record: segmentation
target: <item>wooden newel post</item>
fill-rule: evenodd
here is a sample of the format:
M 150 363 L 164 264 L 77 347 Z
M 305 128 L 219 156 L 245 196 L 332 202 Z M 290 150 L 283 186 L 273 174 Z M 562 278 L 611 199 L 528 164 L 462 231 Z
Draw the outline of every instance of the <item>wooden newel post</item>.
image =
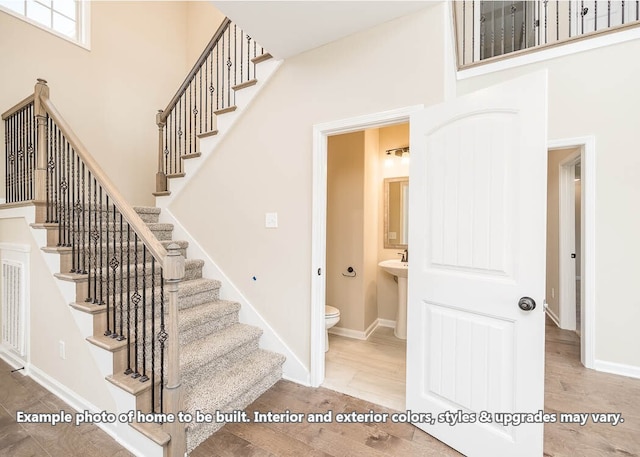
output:
M 185 259 L 181 254 L 179 245 L 172 243 L 167 248 L 168 253 L 165 261 L 164 270 L 165 286 L 168 299 L 168 340 L 167 357 L 168 361 L 167 378 L 165 389 L 166 411 L 176 416 L 176 421 L 172 423 L 164 423 L 165 429 L 171 436 L 168 449 L 168 457 L 183 457 L 186 452 L 186 434 L 185 430 L 186 424 L 177 420 L 178 413 L 183 411 L 183 396 L 179 368 L 180 362 L 178 328 L 178 284 L 185 276 Z
M 36 222 L 45 222 L 46 216 L 46 185 L 47 163 L 47 121 L 45 109 L 43 105 L 43 101 L 49 98 L 49 88 L 45 79 L 38 79 L 34 89 L 34 112 L 37 124 L 37 139 L 36 162 L 36 168 L 34 178 L 34 199 L 37 208 L 36 213 Z
M 158 171 L 156 175 L 156 193 L 165 192 L 168 190 L 167 185 L 167 180 L 163 164 L 164 160 L 163 139 L 163 131 L 167 121 L 162 118 L 163 110 L 158 110 L 158 113 L 156 115 L 156 123 L 158 126 L 159 131 L 158 134 Z

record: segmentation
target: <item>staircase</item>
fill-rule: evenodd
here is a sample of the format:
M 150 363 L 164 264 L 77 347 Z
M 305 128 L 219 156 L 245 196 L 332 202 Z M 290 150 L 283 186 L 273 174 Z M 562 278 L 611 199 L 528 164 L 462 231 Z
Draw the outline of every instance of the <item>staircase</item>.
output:
M 242 410 L 273 385 L 281 378 L 284 356 L 258 348 L 262 329 L 238 322 L 239 303 L 219 299 L 220 281 L 202 277 L 203 260 L 186 258 L 185 265 L 185 275 L 178 287 L 178 324 L 180 347 L 180 373 L 184 390 L 184 410 L 195 419 L 186 425 L 187 449 L 189 453 L 225 424 L 216 420 L 216 412 L 227 413 Z M 113 374 L 107 377 L 108 381 L 141 399 L 135 403 L 140 410 L 149 412 L 145 404 L 150 394 L 151 382 L 141 383 L 135 378 L 125 374 L 127 343 L 103 335 L 101 323 L 106 321 L 104 306 L 88 303 L 82 298 L 86 296 L 87 276 L 70 273 L 60 273 L 55 276 L 60 280 L 75 283 L 77 300 L 69 305 L 75 309 L 90 314 L 94 320 L 94 335 L 88 338 L 89 342 L 114 354 Z M 172 240 L 173 225 L 158 223 L 161 210 L 155 207 L 134 207 L 136 212 L 165 247 L 176 247 L 184 256 L 189 248 L 186 241 Z M 62 267 L 67 264 L 71 249 L 57 246 L 58 224 L 33 224 L 33 228 L 48 230 L 49 247 L 42 248 L 47 252 L 56 252 L 60 254 Z M 160 445 L 167 443 L 170 438 L 156 427 L 137 424 L 139 430 Z M 210 422 L 196 422 L 197 412 L 212 414 L 214 420 Z M 135 247 L 132 243 L 127 254 L 132 258 L 136 257 Z M 152 324 L 146 322 L 147 329 Z
M 180 421 L 132 422 L 120 438 L 145 455 L 181 456 L 190 452 L 225 424 L 220 414 L 242 410 L 281 378 L 285 356 L 259 348 L 262 329 L 239 322 L 240 303 L 220 299 L 221 281 L 203 277 L 204 260 L 187 258 L 189 241 L 173 240 L 173 224 L 160 222 L 161 207 L 132 207 L 118 191 L 51 102 L 46 81 L 38 80 L 34 93 L 1 115 L 6 124 L 7 165 L 6 182 L 8 207 L 35 205 L 34 230 L 47 232 L 39 237 L 43 251 L 60 257 L 52 269 L 86 339 L 95 349 L 91 351 L 110 388 L 118 414 L 138 411 L 158 416 L 188 414 L 191 420 Z M 256 66 L 272 58 L 246 34 L 226 18 L 167 107 L 155 117 L 159 130 L 158 165 L 155 196 L 166 208 L 206 156 L 210 154 L 278 64 L 263 64 L 263 73 Z M 169 190 L 168 179 L 176 185 Z

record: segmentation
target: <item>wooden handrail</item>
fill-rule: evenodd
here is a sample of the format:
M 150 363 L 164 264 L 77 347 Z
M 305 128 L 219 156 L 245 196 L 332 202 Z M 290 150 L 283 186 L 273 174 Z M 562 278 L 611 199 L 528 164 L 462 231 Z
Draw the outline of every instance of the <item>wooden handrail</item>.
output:
M 164 266 L 167 256 L 167 251 L 132 207 L 125 199 L 92 156 L 88 152 L 86 148 L 82 143 L 74 132 L 58 111 L 49 98 L 45 98 L 40 100 L 49 116 L 57 125 L 85 165 L 113 202 L 124 218 L 142 241 L 149 251 L 160 264 Z
M 165 109 L 159 116 L 158 123 L 166 121 L 166 119 L 171 111 L 175 106 L 193 78 L 199 70 L 208 57 L 210 52 L 215 46 L 220 38 L 226 30 L 231 22 L 231 21 L 227 16 L 221 24 L 189 73 Z
M 5 120 L 17 112 L 21 109 L 33 102 L 34 102 L 35 97 L 33 93 L 18 103 L 6 111 L 1 116 L 2 120 Z

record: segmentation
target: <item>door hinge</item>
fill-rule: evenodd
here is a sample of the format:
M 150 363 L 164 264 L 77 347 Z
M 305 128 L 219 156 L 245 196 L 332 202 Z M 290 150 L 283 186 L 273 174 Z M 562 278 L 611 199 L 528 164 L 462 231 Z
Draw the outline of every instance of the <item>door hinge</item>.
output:
M 319 276 L 323 273 L 322 272 L 321 268 L 318 268 L 317 273 L 318 277 Z

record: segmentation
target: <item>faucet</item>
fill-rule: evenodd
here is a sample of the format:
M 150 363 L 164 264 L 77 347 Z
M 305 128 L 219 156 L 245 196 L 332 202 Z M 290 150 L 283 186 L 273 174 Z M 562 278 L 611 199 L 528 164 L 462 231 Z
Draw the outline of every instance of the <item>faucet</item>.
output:
M 406 249 L 402 252 L 397 254 L 402 255 L 401 262 L 408 262 L 409 257 L 408 250 L 409 249 Z

